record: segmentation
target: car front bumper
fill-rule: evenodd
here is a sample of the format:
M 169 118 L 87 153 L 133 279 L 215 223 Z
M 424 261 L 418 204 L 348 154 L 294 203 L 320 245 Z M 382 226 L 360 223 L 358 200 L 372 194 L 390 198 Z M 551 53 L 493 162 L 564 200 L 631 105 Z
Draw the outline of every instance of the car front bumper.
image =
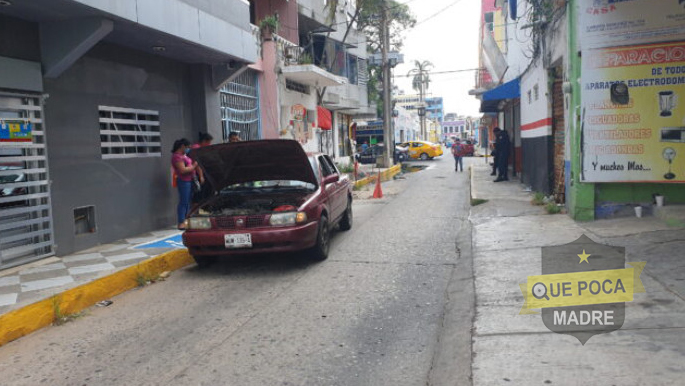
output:
M 208 256 L 265 253 L 287 252 L 298 251 L 315 246 L 318 229 L 318 220 L 303 225 L 286 227 L 252 228 L 225 230 L 216 229 L 206 230 L 189 230 L 184 232 L 182 238 L 184 244 L 188 249 L 190 254 L 194 256 Z M 251 233 L 252 248 L 225 248 L 225 234 L 239 234 L 242 233 Z

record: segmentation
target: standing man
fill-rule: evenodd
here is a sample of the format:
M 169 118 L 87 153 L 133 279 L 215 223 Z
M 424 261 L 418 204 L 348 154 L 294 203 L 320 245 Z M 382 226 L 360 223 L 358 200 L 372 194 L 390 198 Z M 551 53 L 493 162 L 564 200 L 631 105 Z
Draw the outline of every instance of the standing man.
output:
M 461 144 L 460 140 L 461 139 L 457 138 L 451 148 L 451 151 L 455 160 L 455 171 L 459 171 L 459 170 L 463 172 L 463 157 L 465 154 L 465 146 Z
M 495 148 L 497 158 L 496 162 L 498 174 L 497 178 L 494 182 L 508 181 L 508 163 L 510 152 L 511 143 L 507 132 L 502 130 L 497 126 L 493 131 L 496 137 Z
M 238 132 L 232 131 L 234 132 L 230 132 L 229 135 L 228 139 L 229 143 L 238 142 L 242 141 L 241 140 Z
M 497 136 L 497 131 L 496 133 L 494 128 L 493 131 L 493 139 L 488 141 L 489 143 L 490 154 L 493 158 L 493 160 L 491 164 L 492 166 L 492 171 L 490 175 L 492 176 L 496 176 L 497 174 L 498 161 L 497 154 L 495 147 Z

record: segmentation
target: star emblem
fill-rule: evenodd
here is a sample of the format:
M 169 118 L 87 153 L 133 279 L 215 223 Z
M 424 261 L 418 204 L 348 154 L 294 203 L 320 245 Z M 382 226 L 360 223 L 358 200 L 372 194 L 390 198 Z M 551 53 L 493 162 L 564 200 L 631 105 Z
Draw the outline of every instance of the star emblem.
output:
M 579 254 L 576 256 L 580 257 L 580 261 L 579 264 L 583 262 L 584 261 L 589 264 L 588 257 L 592 255 L 590 254 L 586 254 L 585 250 L 584 249 L 582 254 Z

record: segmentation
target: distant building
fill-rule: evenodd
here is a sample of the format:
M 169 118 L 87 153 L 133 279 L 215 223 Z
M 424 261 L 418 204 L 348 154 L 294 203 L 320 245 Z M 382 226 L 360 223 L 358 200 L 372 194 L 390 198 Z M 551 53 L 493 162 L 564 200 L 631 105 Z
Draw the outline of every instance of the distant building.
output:
M 425 98 L 426 108 L 426 115 L 427 119 L 433 121 L 442 122 L 444 117 L 442 116 L 444 115 L 443 98 L 441 97 L 434 97 L 430 98 Z
M 444 114 L 443 97 L 425 97 L 424 101 L 426 109 L 426 119 L 429 121 L 435 121 L 442 122 L 444 118 Z M 417 94 L 410 94 L 406 95 L 396 95 L 392 97 L 396 105 L 401 107 L 411 112 L 418 112 L 418 108 L 420 107 L 420 96 Z

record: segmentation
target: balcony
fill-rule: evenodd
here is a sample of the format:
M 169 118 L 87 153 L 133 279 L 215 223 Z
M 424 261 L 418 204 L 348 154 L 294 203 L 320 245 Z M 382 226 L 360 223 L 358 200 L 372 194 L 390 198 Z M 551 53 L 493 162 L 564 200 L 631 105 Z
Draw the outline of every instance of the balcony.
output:
M 308 35 L 309 40 L 301 47 L 284 40 L 278 44 L 280 49 L 282 46 L 282 60 L 284 64 L 283 72 L 286 78 L 301 82 L 293 77 L 300 72 L 311 72 L 313 78 L 321 80 L 321 71 L 331 74 L 331 78 L 339 81 L 337 85 L 347 84 L 364 86 L 367 82 L 366 65 L 366 60 L 351 54 L 346 50 L 349 46 L 324 36 Z M 329 84 L 320 84 L 320 86 L 332 86 Z

